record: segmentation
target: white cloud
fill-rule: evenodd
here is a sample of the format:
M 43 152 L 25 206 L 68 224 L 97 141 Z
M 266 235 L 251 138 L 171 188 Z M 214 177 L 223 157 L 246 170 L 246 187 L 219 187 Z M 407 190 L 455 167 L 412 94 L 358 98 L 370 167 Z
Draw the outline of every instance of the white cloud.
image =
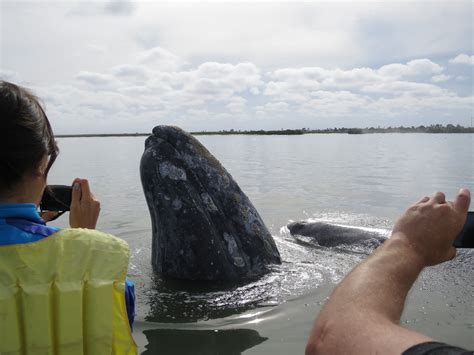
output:
M 299 102 L 304 101 L 307 93 L 320 88 L 320 84 L 316 81 L 307 80 L 299 82 L 273 81 L 268 82 L 265 89 L 264 94 L 268 96 L 272 96 L 276 99 L 283 99 L 283 100 Z
M 253 63 L 240 63 L 236 65 L 226 63 L 208 62 L 200 65 L 197 69 L 179 73 L 178 75 L 181 80 L 181 84 L 185 91 L 210 100 L 226 100 L 233 96 L 234 94 L 252 90 L 252 94 L 262 83 L 259 70 Z
M 452 77 L 449 75 L 444 74 L 440 74 L 438 75 L 434 75 L 431 79 L 431 81 L 436 83 L 440 82 L 444 82 L 450 79 Z
M 238 113 L 244 112 L 246 105 L 247 100 L 241 97 L 237 96 L 236 96 L 231 99 L 231 101 L 225 106 L 227 107 L 229 111 L 233 112 Z
M 335 70 L 327 71 L 327 75 L 322 84 L 322 89 L 352 89 L 360 87 L 361 85 L 374 83 L 379 82 L 384 80 L 384 78 L 374 70 L 369 68 L 353 68 L 355 69 L 345 70 L 337 69 Z
M 86 84 L 92 88 L 103 88 L 101 89 L 110 88 L 114 88 L 116 84 L 115 78 L 113 76 L 106 74 L 89 72 L 85 71 L 81 71 L 76 75 L 76 79 Z
M 208 119 L 211 113 L 208 110 L 204 109 L 195 109 L 191 108 L 186 110 L 186 117 L 187 119 L 191 118 L 197 120 L 197 121 L 201 120 L 205 120 Z
M 428 59 L 419 59 L 410 61 L 406 64 L 391 64 L 383 66 L 377 71 L 381 76 L 397 78 L 417 76 L 437 74 L 441 73 L 444 69 L 443 67 L 435 63 Z
M 250 90 L 250 92 L 254 95 L 259 95 L 260 93 L 260 89 L 257 87 L 252 87 Z
M 127 64 L 121 65 L 112 68 L 112 73 L 118 78 L 127 78 L 128 80 L 135 81 L 143 83 L 148 80 L 148 74 L 146 69 L 142 66 L 134 64 Z
M 179 68 L 185 64 L 179 57 L 164 49 L 160 47 L 155 47 L 148 50 L 142 52 L 138 54 L 137 59 L 139 64 L 145 64 L 151 68 L 155 70 L 163 71 L 167 72 L 171 71 L 175 71 Z
M 460 54 L 454 58 L 450 59 L 449 61 L 450 63 L 459 64 L 467 64 L 474 65 L 474 55 L 469 56 L 469 55 L 462 53 L 464 54 Z
M 270 111 L 287 112 L 289 109 L 289 104 L 285 102 L 283 102 L 279 101 L 281 102 L 269 103 L 268 103 L 264 106 L 265 110 Z
M 448 91 L 439 87 L 435 85 L 423 83 L 403 81 L 395 81 L 391 82 L 386 82 L 369 85 L 362 87 L 361 91 L 368 93 L 374 94 L 397 95 L 401 95 L 408 96 L 406 95 L 421 96 L 427 96 L 429 97 L 448 94 Z
M 365 108 L 371 100 L 366 96 L 361 95 L 346 91 L 338 91 L 334 92 L 328 91 L 318 91 L 312 93 L 311 98 L 302 106 L 301 111 L 307 114 L 311 114 L 319 116 L 343 116 L 348 115 L 354 112 L 354 110 L 359 110 Z
M 448 75 L 442 74 L 432 75 L 444 71 L 443 67 L 427 59 L 417 59 L 404 64 L 397 63 L 385 65 L 378 69 L 366 68 L 356 68 L 344 70 L 340 69 L 327 69 L 319 67 L 293 68 L 278 69 L 267 74 L 271 80 L 267 82 L 264 94 L 280 100 L 301 103 L 305 103 L 318 92 L 356 92 L 374 95 L 406 95 L 429 96 L 444 94 L 445 90 L 435 85 L 424 83 L 417 80 L 431 80 L 437 82 L 449 79 Z
M 280 101 L 278 102 L 269 102 L 262 106 L 258 106 L 255 108 L 257 114 L 271 113 L 272 114 L 279 114 L 288 112 L 289 110 L 290 105 L 289 104 L 285 102 Z
M 396 96 L 394 97 L 380 98 L 368 105 L 367 109 L 375 113 L 381 114 L 383 113 L 390 117 L 405 117 L 406 115 L 422 117 L 429 114 L 431 120 L 434 117 L 439 117 L 444 114 L 451 112 L 459 113 L 472 109 L 472 103 L 473 97 L 455 97 L 442 95 L 435 97 Z M 427 123 L 432 123 L 432 121 L 428 121 Z

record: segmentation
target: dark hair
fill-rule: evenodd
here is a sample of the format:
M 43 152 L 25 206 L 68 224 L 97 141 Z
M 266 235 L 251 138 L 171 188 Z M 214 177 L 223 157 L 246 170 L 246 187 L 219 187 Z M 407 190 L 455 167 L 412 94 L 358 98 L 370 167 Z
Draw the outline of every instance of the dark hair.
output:
M 5 81 L 0 81 L 0 192 L 10 189 L 20 182 L 24 175 L 34 170 L 45 156 L 49 156 L 49 161 L 45 173 L 46 177 L 59 152 L 49 121 L 37 97 L 26 89 Z

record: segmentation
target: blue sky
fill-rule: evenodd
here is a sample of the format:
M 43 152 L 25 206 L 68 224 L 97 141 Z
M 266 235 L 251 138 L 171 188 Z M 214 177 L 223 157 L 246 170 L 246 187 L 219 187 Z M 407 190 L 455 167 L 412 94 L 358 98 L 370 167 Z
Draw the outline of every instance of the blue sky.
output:
M 470 118 L 473 113 L 473 7 L 471 1 L 401 1 L 225 2 L 165 2 L 121 0 L 109 1 L 33 1 L 1 0 L 0 77 L 29 87 L 43 100 L 56 133 L 148 132 L 157 124 L 177 125 L 189 130 L 308 128 L 425 125 L 433 123 L 470 125 Z

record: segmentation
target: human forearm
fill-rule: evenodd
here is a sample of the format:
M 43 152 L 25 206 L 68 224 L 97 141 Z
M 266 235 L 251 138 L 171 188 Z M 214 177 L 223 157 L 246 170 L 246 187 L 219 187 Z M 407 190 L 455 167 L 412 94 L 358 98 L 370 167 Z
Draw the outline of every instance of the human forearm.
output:
M 320 353 L 362 353 L 371 347 L 371 342 L 384 334 L 385 330 L 398 324 L 403 308 L 407 293 L 423 268 L 423 261 L 401 240 L 394 235 L 389 241 L 357 267 L 340 283 L 321 312 L 315 324 L 309 340 L 307 350 L 307 354 Z
M 354 269 L 335 291 L 328 306 L 341 307 L 348 304 L 346 312 L 357 312 L 383 318 L 393 322 L 398 322 L 402 313 L 405 299 L 408 292 L 424 266 L 423 262 L 404 241 L 394 236 L 365 261 Z

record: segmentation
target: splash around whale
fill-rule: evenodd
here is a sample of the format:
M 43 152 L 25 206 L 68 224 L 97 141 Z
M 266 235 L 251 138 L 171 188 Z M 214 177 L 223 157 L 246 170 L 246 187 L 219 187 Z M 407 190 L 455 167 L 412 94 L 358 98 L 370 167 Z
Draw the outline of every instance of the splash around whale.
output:
M 213 155 L 194 137 L 177 127 L 167 126 L 157 126 L 146 140 L 140 166 L 141 179 L 152 222 L 152 268 L 166 277 L 189 280 L 230 281 L 246 280 L 258 277 L 268 272 L 271 264 L 281 264 L 280 256 L 273 239 L 256 209 L 231 176 Z

